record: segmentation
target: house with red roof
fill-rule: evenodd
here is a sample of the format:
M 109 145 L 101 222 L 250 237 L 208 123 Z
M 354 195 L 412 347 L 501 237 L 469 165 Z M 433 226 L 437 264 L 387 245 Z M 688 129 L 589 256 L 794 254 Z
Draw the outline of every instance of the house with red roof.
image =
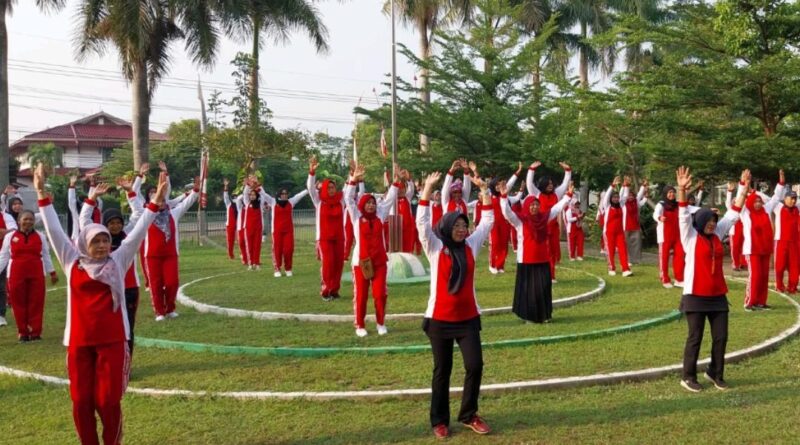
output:
M 132 141 L 132 124 L 102 111 L 90 116 L 71 122 L 27 135 L 16 141 L 9 147 L 10 157 L 15 158 L 20 164 L 20 170 L 17 176 L 17 183 L 32 186 L 32 173 L 27 158 L 28 149 L 31 145 L 51 142 L 62 149 L 62 164 L 56 170 L 56 174 L 65 174 L 78 168 L 81 176 L 90 176 L 98 171 L 101 166 L 110 159 L 112 151 Z M 150 142 L 168 141 L 168 135 L 150 130 Z

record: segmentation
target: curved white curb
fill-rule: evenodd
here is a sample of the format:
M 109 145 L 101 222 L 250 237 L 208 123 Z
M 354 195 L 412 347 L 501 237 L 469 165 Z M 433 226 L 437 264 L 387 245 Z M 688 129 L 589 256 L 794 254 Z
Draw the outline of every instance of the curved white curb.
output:
M 140 395 L 157 396 L 223 397 L 243 400 L 258 399 L 307 399 L 311 400 L 403 398 L 429 396 L 430 388 L 392 390 L 356 391 L 336 391 L 314 392 L 307 391 L 289 392 L 257 391 L 225 392 L 199 391 L 172 389 L 139 388 L 128 387 L 127 392 Z M 523 390 L 544 390 L 648 380 L 659 378 L 676 373 L 682 369 L 682 363 L 661 367 L 583 376 L 561 377 L 546 379 L 482 385 L 480 390 L 485 393 L 499 393 Z M 787 295 L 770 290 L 788 300 L 798 312 L 798 317 L 794 325 L 779 334 L 756 345 L 726 354 L 726 363 L 738 362 L 768 352 L 800 331 L 800 305 Z M 0 373 L 13 376 L 38 380 L 46 383 L 66 385 L 70 382 L 66 379 L 13 369 L 0 365 Z M 710 363 L 710 358 L 697 362 L 700 369 Z M 461 393 L 463 388 L 451 388 L 451 393 Z
M 332 322 L 353 323 L 353 315 L 327 314 L 311 314 L 259 311 L 229 308 L 199 302 L 186 295 L 184 291 L 186 287 L 203 281 L 220 277 L 244 272 L 234 272 L 196 279 L 181 286 L 178 291 L 177 301 L 183 305 L 190 307 L 199 312 L 216 314 L 230 317 L 251 318 L 262 320 L 289 320 L 319 322 Z M 604 292 L 606 283 L 601 277 L 584 271 L 578 271 L 598 279 L 598 287 L 587 292 L 577 295 L 553 301 L 553 308 L 559 308 L 566 307 L 595 298 Z M 384 317 L 388 320 L 403 320 L 420 319 L 424 317 L 424 313 L 400 313 L 396 314 L 388 314 Z M 491 315 L 511 312 L 511 306 L 481 309 L 481 315 Z M 367 315 L 366 320 L 375 321 L 374 315 Z M 576 270 L 565 267 L 561 269 Z

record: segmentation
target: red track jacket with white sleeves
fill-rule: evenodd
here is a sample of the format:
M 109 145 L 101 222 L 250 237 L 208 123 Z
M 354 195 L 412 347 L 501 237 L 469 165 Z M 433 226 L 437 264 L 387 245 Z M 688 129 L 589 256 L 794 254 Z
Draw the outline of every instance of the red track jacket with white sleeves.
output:
M 728 291 L 724 276 L 723 266 L 724 262 L 724 251 L 721 239 L 736 222 L 740 216 L 740 208 L 733 207 L 718 221 L 714 235 L 710 237 L 703 236 L 696 231 L 692 223 L 692 214 L 686 203 L 679 203 L 679 226 L 681 242 L 686 254 L 685 261 L 683 295 L 692 295 L 700 297 L 714 297 L 724 295 Z
M 500 203 L 503 215 L 517 232 L 518 239 L 517 260 L 518 263 L 526 264 L 547 263 L 550 259 L 549 244 L 549 240 L 545 239 L 540 242 L 537 240 L 528 224 L 524 224 L 517 214 L 512 210 L 507 196 L 503 196 Z M 553 206 L 548 211 L 548 224 L 555 220 L 558 215 L 566 205 L 568 205 L 572 198 L 571 194 L 566 194 Z M 522 212 L 528 212 L 529 210 L 524 208 L 525 204 L 523 204 Z

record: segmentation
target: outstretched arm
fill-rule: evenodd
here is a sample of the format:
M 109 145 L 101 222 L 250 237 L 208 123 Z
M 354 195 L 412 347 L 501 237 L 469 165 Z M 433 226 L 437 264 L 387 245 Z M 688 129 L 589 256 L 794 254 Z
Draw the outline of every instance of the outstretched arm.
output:
M 567 164 L 563 162 L 559 162 L 560 166 L 564 169 L 564 176 L 561 184 L 555 190 L 556 196 L 560 199 L 566 192 L 568 188 L 571 181 L 571 173 L 572 175 L 571 167 Z

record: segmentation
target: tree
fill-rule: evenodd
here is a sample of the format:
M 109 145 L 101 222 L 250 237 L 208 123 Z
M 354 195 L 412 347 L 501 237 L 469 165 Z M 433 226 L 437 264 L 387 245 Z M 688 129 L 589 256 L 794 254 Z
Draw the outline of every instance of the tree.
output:
M 52 176 L 54 168 L 62 166 L 62 149 L 51 142 L 43 144 L 32 144 L 28 149 L 27 160 L 32 169 L 41 162 Z
M 327 31 L 315 6 L 309 0 L 246 0 L 235 2 L 221 2 L 225 5 L 218 8 L 228 34 L 236 37 L 243 41 L 252 40 L 252 51 L 250 55 L 252 62 L 252 68 L 248 74 L 250 114 L 251 125 L 255 126 L 259 120 L 261 102 L 259 95 L 260 50 L 265 39 L 271 38 L 280 43 L 288 41 L 290 33 L 297 30 L 305 31 L 314 44 L 318 52 L 328 51 Z
M 78 58 L 83 59 L 93 53 L 103 55 L 109 45 L 115 47 L 121 62 L 123 75 L 131 83 L 133 100 L 132 109 L 133 147 L 134 167 L 149 160 L 149 121 L 152 99 L 159 82 L 168 73 L 170 61 L 169 46 L 173 41 L 185 40 L 186 49 L 195 62 L 208 67 L 213 63 L 218 43 L 218 34 L 211 6 L 207 0 L 82 0 L 80 6 L 76 36 Z
M 16 0 L 0 0 L 0 184 L 9 184 L 9 178 L 9 101 L 8 78 L 8 36 L 6 22 L 6 16 L 11 16 Z M 47 12 L 60 10 L 65 4 L 67 0 L 36 0 L 36 6 L 40 9 Z

